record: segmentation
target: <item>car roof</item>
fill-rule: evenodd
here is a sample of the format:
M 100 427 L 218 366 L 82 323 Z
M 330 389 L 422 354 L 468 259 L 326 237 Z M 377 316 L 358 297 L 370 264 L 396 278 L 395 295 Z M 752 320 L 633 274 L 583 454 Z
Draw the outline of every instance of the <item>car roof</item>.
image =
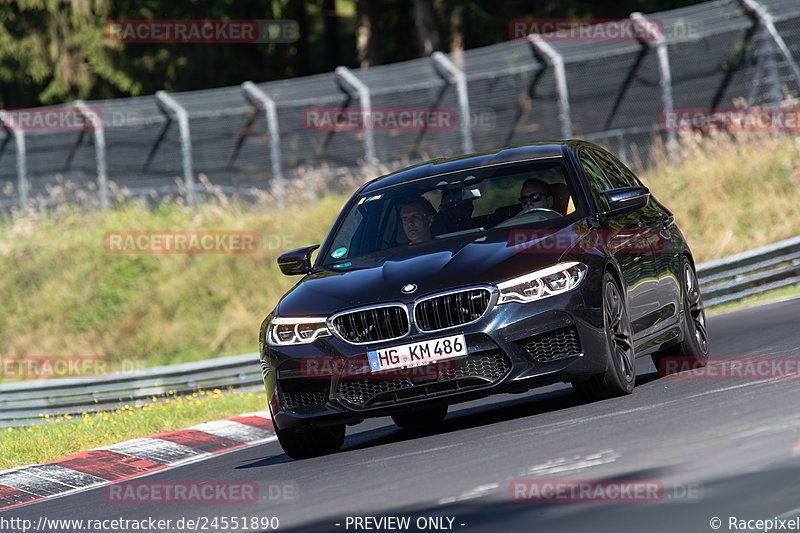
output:
M 545 141 L 511 146 L 492 151 L 462 155 L 456 157 L 435 159 L 414 165 L 377 178 L 366 184 L 359 192 L 366 194 L 399 184 L 453 172 L 490 166 L 500 164 L 531 160 L 563 157 L 566 149 L 575 150 L 578 145 L 593 145 L 585 141 L 577 140 L 563 140 L 559 141 Z

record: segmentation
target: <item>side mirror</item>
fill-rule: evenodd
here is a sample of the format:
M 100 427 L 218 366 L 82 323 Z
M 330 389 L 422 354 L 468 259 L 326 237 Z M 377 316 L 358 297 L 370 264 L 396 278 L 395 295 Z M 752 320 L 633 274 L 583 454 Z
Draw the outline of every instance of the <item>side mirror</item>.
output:
M 281 270 L 284 275 L 295 275 L 306 274 L 311 271 L 311 254 L 321 245 L 315 245 L 298 249 L 285 253 L 278 257 L 277 262 Z
M 649 204 L 650 192 L 647 187 L 634 186 L 636 187 L 625 187 L 602 191 L 598 193 L 608 199 L 609 209 L 602 214 L 607 216 L 625 213 L 646 207 Z

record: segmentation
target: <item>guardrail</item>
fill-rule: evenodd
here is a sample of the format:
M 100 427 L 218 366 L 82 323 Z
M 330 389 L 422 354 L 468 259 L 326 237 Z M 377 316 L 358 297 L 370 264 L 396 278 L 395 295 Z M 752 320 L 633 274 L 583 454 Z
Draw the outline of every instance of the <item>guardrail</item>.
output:
M 705 305 L 711 307 L 791 285 L 800 283 L 800 236 L 763 247 L 698 265 L 697 271 Z
M 72 415 L 87 411 L 116 409 L 127 404 L 132 405 L 148 403 L 152 397 L 167 395 L 171 390 L 175 395 L 203 389 L 235 387 L 239 391 L 264 390 L 258 352 L 241 355 L 176 365 L 164 366 L 126 372 L 118 372 L 99 377 L 68 378 L 0 384 L 0 428 L 28 424 L 40 421 L 40 414 L 53 416 L 68 413 Z
M 67 413 L 78 414 L 84 411 L 112 409 L 129 404 L 146 403 L 154 396 L 162 396 L 172 390 L 175 394 L 190 392 L 201 388 L 212 389 L 233 386 L 240 390 L 262 390 L 263 384 L 258 352 L 206 361 L 158 367 L 138 371 L 114 373 L 107 376 L 36 381 L 0 384 L 0 427 L 23 425 L 37 422 L 42 414 L 54 415 Z M 778 288 L 800 283 L 800 236 L 767 246 L 718 260 L 697 265 L 697 270 L 706 307 L 711 307 Z

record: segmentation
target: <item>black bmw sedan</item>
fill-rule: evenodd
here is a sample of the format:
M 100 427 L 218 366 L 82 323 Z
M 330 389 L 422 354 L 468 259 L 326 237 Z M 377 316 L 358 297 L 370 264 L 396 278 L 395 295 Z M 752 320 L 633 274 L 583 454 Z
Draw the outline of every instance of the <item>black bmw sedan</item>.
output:
M 578 395 L 588 402 L 633 392 L 637 358 L 650 355 L 662 374 L 669 372 L 666 359 L 679 358 L 694 367 L 704 365 L 709 355 L 705 316 L 691 252 L 672 215 L 624 164 L 604 149 L 587 142 L 572 140 L 515 146 L 496 151 L 426 162 L 380 177 L 361 187 L 345 205 L 324 243 L 288 252 L 277 259 L 283 274 L 303 276 L 265 319 L 260 329 L 261 364 L 274 426 L 283 450 L 294 459 L 336 452 L 343 446 L 345 427 L 376 416 L 390 416 L 401 427 L 435 424 L 446 416 L 448 405 L 498 393 L 515 393 L 558 382 L 570 383 Z

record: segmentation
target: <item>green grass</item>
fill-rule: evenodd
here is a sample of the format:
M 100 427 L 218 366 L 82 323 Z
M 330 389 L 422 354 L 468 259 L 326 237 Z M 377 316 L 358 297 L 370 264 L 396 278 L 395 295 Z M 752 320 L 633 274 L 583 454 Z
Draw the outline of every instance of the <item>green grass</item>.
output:
M 276 264 L 277 256 L 289 249 L 321 242 L 346 198 L 333 195 L 307 208 L 278 211 L 267 207 L 255 210 L 234 206 L 207 205 L 195 211 L 168 204 L 153 212 L 134 206 L 103 212 L 69 209 L 47 216 L 29 214 L 4 223 L 0 232 L 0 298 L 4 308 L 0 316 L 0 354 L 8 357 L 29 355 L 48 356 L 87 355 L 110 358 L 114 370 L 198 360 L 257 351 L 257 328 L 282 294 L 299 279 L 282 276 Z M 107 253 L 103 245 L 106 232 L 143 230 L 232 230 L 255 231 L 259 237 L 259 250 L 249 254 L 183 254 L 139 255 Z
M 113 371 L 198 360 L 257 351 L 257 326 L 298 278 L 282 276 L 275 262 L 278 255 L 286 250 L 321 242 L 346 199 L 346 193 L 329 193 L 313 205 L 308 202 L 308 192 L 327 190 L 352 191 L 369 176 L 337 176 L 320 185 L 324 172 L 309 173 L 296 189 L 289 191 L 287 208 L 277 210 L 268 199 L 255 205 L 241 206 L 221 196 L 195 211 L 170 202 L 153 211 L 132 204 L 107 212 L 65 207 L 48 214 L 17 213 L 0 222 L 0 279 L 0 357 L 89 355 L 109 358 Z M 792 138 L 740 136 L 736 146 L 725 136 L 703 138 L 687 136 L 683 139 L 682 162 L 674 167 L 659 153 L 652 169 L 641 176 L 659 200 L 673 211 L 699 263 L 797 235 L 800 216 L 800 151 Z M 108 231 L 252 230 L 259 235 L 260 249 L 254 254 L 204 254 L 134 255 L 107 253 L 102 242 Z
M 216 389 L 211 391 L 202 390 L 182 396 L 171 394 L 161 398 L 153 398 L 153 402 L 143 406 L 127 406 L 110 412 L 89 412 L 79 416 L 41 417 L 41 424 L 11 428 L 0 428 L 0 470 L 28 464 L 47 462 L 85 450 L 113 444 L 122 441 L 186 427 L 205 422 L 235 416 L 243 413 L 266 410 L 265 393 L 242 393 L 231 390 L 220 391 Z
M 656 151 L 655 164 L 640 176 L 656 197 L 672 211 L 688 242 L 698 263 L 723 257 L 796 236 L 800 230 L 797 222 L 800 218 L 800 146 L 792 136 L 779 137 L 767 135 L 743 134 L 736 137 L 737 144 L 733 144 L 729 136 L 723 133 L 709 136 L 690 133 L 681 135 L 680 163 L 676 166 L 669 163 L 664 151 Z
M 0 222 L 0 287 L 0 357 L 92 355 L 109 358 L 115 371 L 205 359 L 257 351 L 257 326 L 298 278 L 281 275 L 275 261 L 286 250 L 321 242 L 346 199 L 346 193 L 331 193 L 311 205 L 306 192 L 321 189 L 318 178 L 310 174 L 297 190 L 291 191 L 289 205 L 280 211 L 267 200 L 253 207 L 231 203 L 222 196 L 194 211 L 170 202 L 153 211 L 132 204 L 105 212 L 63 207 L 52 213 L 16 213 Z M 657 154 L 655 167 L 641 176 L 659 200 L 673 211 L 699 263 L 795 236 L 800 215 L 800 150 L 791 138 L 741 136 L 735 146 L 724 136 L 706 138 L 684 137 L 681 164 L 670 165 L 663 154 Z M 37 425 L 0 431 L 0 468 L 51 460 L 83 450 L 265 408 L 264 394 L 200 393 L 195 398 L 156 398 L 150 406 L 135 407 L 108 413 L 88 413 L 80 417 L 44 419 Z M 259 234 L 260 249 L 254 254 L 132 255 L 106 253 L 103 243 L 106 232 L 117 231 L 250 230 Z M 715 314 L 753 303 L 800 293 L 800 287 L 795 286 L 709 310 Z M 339 191 L 354 191 L 366 176 L 344 176 L 333 183 Z

